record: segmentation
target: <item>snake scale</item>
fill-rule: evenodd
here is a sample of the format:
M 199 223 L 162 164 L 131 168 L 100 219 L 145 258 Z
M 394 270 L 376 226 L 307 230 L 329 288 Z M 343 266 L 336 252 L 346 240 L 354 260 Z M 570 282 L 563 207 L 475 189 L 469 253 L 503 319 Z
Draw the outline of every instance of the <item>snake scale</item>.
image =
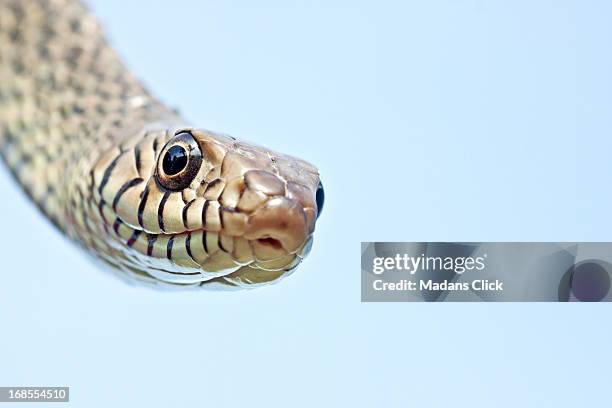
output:
M 305 161 L 238 140 L 233 137 L 190 126 L 177 112 L 160 102 L 129 72 L 106 40 L 101 26 L 86 6 L 75 0 L 0 0 L 0 153 L 5 163 L 28 196 L 57 227 L 80 246 L 128 279 L 160 286 L 180 287 L 231 288 L 253 287 L 276 281 L 293 271 L 310 250 L 316 222 L 323 206 L 323 191 L 317 168 Z

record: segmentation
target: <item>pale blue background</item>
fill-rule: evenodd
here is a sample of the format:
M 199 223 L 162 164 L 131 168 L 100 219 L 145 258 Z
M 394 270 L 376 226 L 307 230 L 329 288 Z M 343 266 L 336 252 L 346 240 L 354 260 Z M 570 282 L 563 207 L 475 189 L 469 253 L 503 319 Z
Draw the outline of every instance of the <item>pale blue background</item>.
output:
M 195 123 L 301 156 L 320 166 L 328 196 L 311 255 L 296 274 L 276 286 L 243 293 L 163 293 L 129 286 L 98 269 L 39 216 L 5 173 L 0 174 L 2 262 L 0 293 L 0 385 L 71 385 L 71 407 L 138 406 L 274 407 L 360 406 L 531 407 L 610 406 L 612 304 L 360 304 L 360 240 L 559 241 L 612 240 L 611 152 L 612 62 L 610 51 L 612 10 L 609 2 L 565 1 L 296 1 L 137 2 L 100 0 L 90 2 L 130 66 L 163 99 L 176 106 Z

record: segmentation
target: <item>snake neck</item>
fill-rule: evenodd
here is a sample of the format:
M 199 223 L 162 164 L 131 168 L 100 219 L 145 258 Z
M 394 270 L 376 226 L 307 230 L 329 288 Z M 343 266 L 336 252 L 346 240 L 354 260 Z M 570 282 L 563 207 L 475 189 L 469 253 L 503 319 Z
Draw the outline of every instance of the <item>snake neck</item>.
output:
M 74 223 L 83 205 L 90 199 L 91 185 L 82 175 L 87 174 L 101 153 L 152 123 L 178 121 L 177 114 L 156 100 L 149 93 L 124 66 L 115 52 L 108 44 L 98 23 L 86 8 L 80 2 L 72 0 L 0 0 L 0 154 L 24 190 L 56 226 L 70 235 L 75 235 Z

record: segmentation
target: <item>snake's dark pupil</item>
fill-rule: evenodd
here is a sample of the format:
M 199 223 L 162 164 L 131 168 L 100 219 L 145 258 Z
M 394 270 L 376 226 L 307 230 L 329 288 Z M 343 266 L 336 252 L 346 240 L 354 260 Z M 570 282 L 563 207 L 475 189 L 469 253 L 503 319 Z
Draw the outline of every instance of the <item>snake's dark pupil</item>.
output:
M 323 186 L 321 182 L 319 182 L 318 187 L 316 193 L 317 214 L 317 218 L 319 217 L 322 211 L 324 203 L 324 191 Z
M 188 156 L 186 150 L 182 146 L 176 145 L 170 148 L 165 154 L 162 165 L 165 174 L 171 176 L 177 174 L 183 170 L 186 166 L 188 161 Z

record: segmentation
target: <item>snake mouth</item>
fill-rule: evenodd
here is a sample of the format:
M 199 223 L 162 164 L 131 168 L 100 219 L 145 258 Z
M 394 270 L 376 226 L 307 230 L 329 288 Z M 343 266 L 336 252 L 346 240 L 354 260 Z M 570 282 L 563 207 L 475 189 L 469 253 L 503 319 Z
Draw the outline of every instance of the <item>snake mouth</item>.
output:
M 275 280 L 296 268 L 310 251 L 316 216 L 310 207 L 305 208 L 299 201 L 298 192 L 304 191 L 290 185 L 287 194 L 267 196 L 258 190 L 255 194 L 247 181 L 254 175 L 247 174 L 242 179 L 243 187 L 239 189 L 240 194 L 230 193 L 239 197 L 232 207 L 222 205 L 230 202 L 221 195 L 217 202 L 200 197 L 187 201 L 170 199 L 170 195 L 163 194 L 156 211 L 145 213 L 147 205 L 142 203 L 155 195 L 146 187 L 139 193 L 143 186 L 132 182 L 129 189 L 119 188 L 121 199 L 113 199 L 114 205 L 109 205 L 101 195 L 93 195 L 99 198 L 98 207 L 111 246 L 122 254 L 125 261 L 123 266 L 161 281 L 182 284 L 203 283 L 222 280 L 231 284 L 267 280 Z M 132 190 L 140 202 L 121 201 L 129 197 Z M 138 208 L 137 215 L 125 218 L 123 214 L 133 214 L 134 208 Z M 257 206 L 253 204 L 252 194 L 258 195 Z M 182 193 L 172 193 L 178 197 Z
M 174 283 L 188 283 L 205 282 L 233 274 L 242 269 L 270 272 L 290 272 L 308 255 L 312 242 L 312 234 L 308 232 L 304 233 L 292 228 L 296 222 L 283 221 L 283 215 L 275 214 L 275 221 L 265 220 L 267 228 L 249 231 L 242 235 L 233 235 L 220 231 L 212 231 L 202 228 L 172 233 L 162 232 L 156 233 L 148 232 L 137 226 L 126 223 L 116 214 L 110 214 L 107 209 L 105 217 L 114 216 L 114 222 L 108 231 L 111 235 L 114 248 L 122 252 L 131 265 L 138 265 L 138 269 L 159 280 Z M 258 218 L 270 209 L 262 208 L 262 213 L 253 212 L 252 216 L 254 225 L 264 222 Z

